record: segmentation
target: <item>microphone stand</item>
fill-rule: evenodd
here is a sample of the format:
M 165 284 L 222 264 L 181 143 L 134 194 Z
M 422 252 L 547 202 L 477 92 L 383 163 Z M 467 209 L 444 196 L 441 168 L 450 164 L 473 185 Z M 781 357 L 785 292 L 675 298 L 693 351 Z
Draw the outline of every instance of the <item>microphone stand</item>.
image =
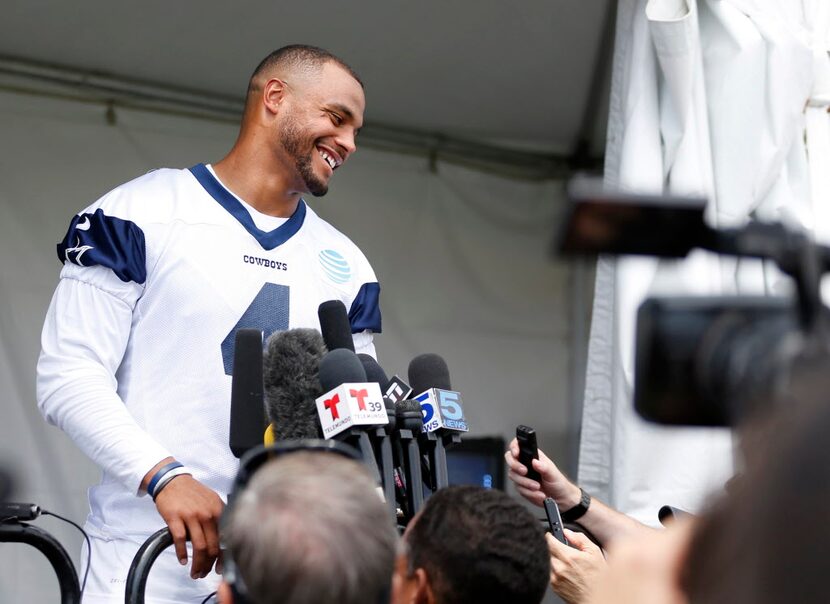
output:
M 404 469 L 407 488 L 407 505 L 412 518 L 414 517 L 424 504 L 423 490 L 423 480 L 421 464 L 422 459 L 418 437 L 418 433 L 414 433 L 411 429 L 403 428 L 399 430 L 400 440 L 404 449 L 405 459 Z
M 9 522 L 0 522 L 0 542 L 10 542 L 25 543 L 34 547 L 42 553 L 48 560 L 57 576 L 61 595 L 61 604 L 80 604 L 81 600 L 80 587 L 76 570 L 67 552 L 57 540 L 47 532 L 39 528 L 23 522 L 13 521 Z
M 428 454 L 430 470 L 430 487 L 433 492 L 445 487 L 449 486 L 449 481 L 446 451 L 448 447 L 461 442 L 461 437 L 459 433 L 447 430 L 436 430 L 436 431 L 422 434 L 422 437 L 428 450 Z
M 392 515 L 393 519 L 397 517 L 397 510 L 394 479 L 394 465 L 390 435 L 387 432 L 387 426 L 372 429 L 371 433 L 376 443 L 379 452 L 380 464 L 380 475 L 385 499 Z
M 335 436 L 336 439 L 344 441 L 358 449 L 361 453 L 362 458 L 373 478 L 379 484 L 381 484 L 381 478 L 371 441 L 370 442 L 369 433 L 365 430 L 357 427 L 353 427 L 345 430 Z
M 147 579 L 152 566 L 160 554 L 173 543 L 173 538 L 168 528 L 164 527 L 152 535 L 144 542 L 135 555 L 129 569 L 125 589 L 125 604 L 144 604 L 145 599 L 144 595 Z

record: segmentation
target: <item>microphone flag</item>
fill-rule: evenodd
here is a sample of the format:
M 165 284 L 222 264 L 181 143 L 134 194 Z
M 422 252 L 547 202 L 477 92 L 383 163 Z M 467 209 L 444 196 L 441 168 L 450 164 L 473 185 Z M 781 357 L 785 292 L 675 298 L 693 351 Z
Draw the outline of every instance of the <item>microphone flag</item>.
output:
M 375 383 L 344 383 L 324 394 L 316 399 L 317 410 L 324 438 L 329 439 L 346 430 L 355 426 L 378 425 L 387 424 L 389 420 L 379 385 Z
M 429 433 L 442 429 L 464 432 L 470 431 L 464 414 L 461 396 L 459 392 L 431 387 L 413 399 L 420 403 L 423 416 L 423 423 L 422 432 Z

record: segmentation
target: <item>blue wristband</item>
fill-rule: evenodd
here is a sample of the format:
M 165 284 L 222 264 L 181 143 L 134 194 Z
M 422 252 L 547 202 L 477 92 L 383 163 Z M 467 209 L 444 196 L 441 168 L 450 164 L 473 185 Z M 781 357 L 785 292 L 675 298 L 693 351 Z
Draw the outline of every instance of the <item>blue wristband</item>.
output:
M 176 461 L 173 461 L 161 467 L 153 476 L 147 486 L 147 492 L 151 497 L 155 498 L 155 488 L 161 478 L 169 472 L 174 469 L 183 467 L 183 464 Z

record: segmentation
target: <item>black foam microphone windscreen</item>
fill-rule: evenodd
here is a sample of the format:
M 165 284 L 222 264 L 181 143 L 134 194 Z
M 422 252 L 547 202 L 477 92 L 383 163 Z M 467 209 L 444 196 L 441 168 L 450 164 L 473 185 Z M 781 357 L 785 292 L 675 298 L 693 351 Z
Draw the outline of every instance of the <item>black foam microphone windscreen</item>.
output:
M 331 351 L 338 349 L 347 349 L 353 352 L 355 351 L 351 328 L 346 308 L 342 301 L 338 300 L 330 300 L 321 303 L 318 309 L 318 316 L 320 323 L 322 336 L 327 348 Z
M 357 355 L 364 368 L 366 374 L 367 382 L 377 383 L 380 387 L 382 392 L 385 391 L 389 381 L 387 374 L 374 358 L 370 355 L 365 353 L 359 353 Z
M 321 438 L 315 399 L 322 392 L 319 377 L 320 362 L 327 350 L 320 333 L 316 329 L 299 328 L 275 333 L 269 338 L 265 363 L 264 383 L 265 387 L 265 406 L 276 440 L 287 440 L 311 438 Z
M 238 329 L 235 336 L 232 376 L 229 436 L 229 446 L 235 457 L 239 458 L 250 449 L 262 443 L 266 426 L 263 393 L 263 334 L 260 329 Z
M 402 429 L 407 429 L 412 431 L 417 434 L 420 434 L 423 423 L 423 415 L 419 401 L 411 399 L 406 399 L 395 404 L 396 415 L 398 426 Z
M 325 354 L 321 360 L 319 368 L 319 375 L 323 393 L 327 392 L 345 383 L 366 383 L 366 374 L 362 364 L 355 353 L 346 349 L 341 348 L 332 350 Z
M 452 390 L 448 368 L 446 363 L 440 355 L 432 353 L 426 353 L 416 357 L 410 362 L 408 370 L 409 381 L 414 393 L 419 394 L 431 388 L 437 388 L 445 390 Z

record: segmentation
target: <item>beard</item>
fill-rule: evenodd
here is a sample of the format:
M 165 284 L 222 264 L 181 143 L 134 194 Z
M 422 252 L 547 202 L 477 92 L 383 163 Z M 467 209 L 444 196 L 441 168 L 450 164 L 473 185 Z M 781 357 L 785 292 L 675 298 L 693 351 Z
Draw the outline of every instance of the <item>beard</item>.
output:
M 279 141 L 293 162 L 298 173 L 303 180 L 309 193 L 316 197 L 324 196 L 328 190 L 328 184 L 315 174 L 313 168 L 313 153 L 318 153 L 313 138 L 304 135 L 299 123 L 293 116 L 288 116 L 284 125 L 279 134 Z

